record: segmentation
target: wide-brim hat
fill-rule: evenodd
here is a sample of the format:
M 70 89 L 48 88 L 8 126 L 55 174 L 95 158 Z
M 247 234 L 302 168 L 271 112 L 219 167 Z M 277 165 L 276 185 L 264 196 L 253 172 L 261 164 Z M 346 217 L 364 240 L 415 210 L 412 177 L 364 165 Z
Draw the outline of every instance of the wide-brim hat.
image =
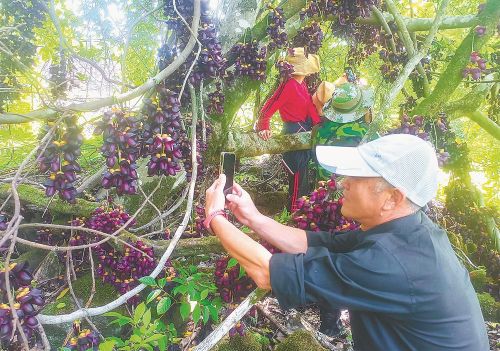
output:
M 328 82 L 322 82 L 318 88 L 316 94 L 318 99 L 324 103 L 323 114 L 326 118 L 334 122 L 341 123 L 346 123 L 355 121 L 363 117 L 373 105 L 374 95 L 373 89 L 367 86 L 362 86 L 349 82 L 336 86 L 332 83 Z
M 318 55 L 312 54 L 308 54 L 303 47 L 296 47 L 298 48 L 289 49 L 285 60 L 293 66 L 293 74 L 301 75 L 305 76 L 320 72 L 320 59 Z

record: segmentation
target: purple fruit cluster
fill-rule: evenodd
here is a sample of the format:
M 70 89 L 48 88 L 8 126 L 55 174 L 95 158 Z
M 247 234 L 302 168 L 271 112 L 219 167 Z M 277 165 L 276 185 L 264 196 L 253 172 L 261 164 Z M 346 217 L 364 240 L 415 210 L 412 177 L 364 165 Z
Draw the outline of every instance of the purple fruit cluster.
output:
M 116 250 L 110 245 L 106 243 L 98 246 L 95 251 L 99 263 L 96 271 L 103 281 L 112 285 L 117 289 L 120 294 L 124 294 L 139 284 L 138 279 L 151 273 L 156 266 L 153 248 L 146 246 L 142 241 L 138 241 L 132 246 L 141 250 L 151 257 L 151 259 L 138 251 L 126 246 L 123 253 Z M 135 296 L 127 301 L 133 305 L 139 303 L 139 296 Z
M 227 268 L 229 260 L 229 257 L 225 257 L 218 259 L 215 263 L 215 270 L 214 274 L 215 278 L 215 284 L 223 301 L 227 303 L 239 303 L 256 287 L 253 281 L 246 274 L 239 278 L 240 270 L 240 265 L 238 264 L 230 268 Z
M 203 156 L 206 151 L 208 147 L 207 143 L 202 141 L 202 136 L 203 130 L 201 121 L 198 121 L 196 128 L 196 146 L 197 172 L 197 176 L 201 179 L 206 174 L 206 169 L 203 164 Z M 190 181 L 192 176 L 192 161 L 191 144 L 191 140 L 184 134 L 181 144 L 181 149 L 184 161 L 184 168 L 186 172 L 186 177 L 187 181 Z M 205 126 L 206 140 L 208 140 L 211 134 L 212 129 L 208 122 Z
M 106 189 L 115 188 L 118 195 L 127 194 L 137 194 L 137 166 L 136 162 L 140 154 L 141 147 L 140 132 L 141 123 L 137 116 L 132 116 L 120 110 L 112 110 L 104 113 L 102 120 L 97 124 L 94 133 L 97 134 L 102 134 L 103 140 L 101 151 L 106 160 L 107 170 L 103 175 L 102 186 Z
M 231 48 L 231 52 L 236 58 L 234 68 L 234 75 L 238 77 L 245 76 L 255 80 L 264 81 L 266 77 L 266 47 L 259 48 L 257 41 L 253 41 L 248 43 L 239 43 Z
M 490 73 L 486 66 L 487 61 L 481 57 L 479 53 L 475 51 L 473 51 L 470 56 L 470 61 L 466 68 L 463 69 L 462 74 L 464 78 L 469 78 L 472 80 L 477 81 L 481 79 L 484 75 Z
M 81 153 L 80 149 L 83 141 L 83 137 L 81 133 L 81 129 L 77 124 L 77 116 L 70 116 L 64 120 L 63 124 L 57 128 L 55 135 L 55 139 L 49 144 L 39 158 L 39 170 L 43 173 L 49 172 L 49 177 L 44 184 L 46 188 L 45 192 L 47 197 L 51 197 L 57 193 L 61 199 L 70 203 L 76 203 L 76 197 L 77 193 L 74 184 L 77 178 L 76 174 L 80 172 L 81 168 L 77 161 Z M 47 124 L 43 129 L 44 132 L 48 132 L 50 124 Z
M 406 63 L 408 59 L 406 51 L 402 47 L 401 51 L 395 52 L 391 52 L 385 49 L 380 50 L 379 53 L 380 58 L 385 62 L 380 66 L 380 70 L 382 74 L 383 79 L 388 82 L 394 82 L 400 73 L 403 67 Z
M 293 40 L 293 47 L 303 47 L 307 48 L 307 52 L 313 54 L 317 53 L 321 47 L 324 36 L 323 32 L 318 22 L 312 22 L 311 24 L 299 30 L 297 34 Z
M 293 65 L 284 60 L 278 60 L 275 65 L 279 72 L 280 78 L 284 81 L 288 80 L 292 75 L 294 70 Z
M 288 42 L 288 37 L 285 31 L 285 22 L 283 9 L 279 7 L 275 7 L 269 6 L 270 11 L 268 15 L 268 25 L 267 32 L 270 38 L 270 41 L 268 45 L 268 50 L 271 51 L 277 48 L 282 48 L 287 46 Z
M 103 206 L 97 208 L 86 222 L 85 225 L 88 228 L 98 230 L 102 232 L 110 234 L 114 233 L 117 229 L 121 227 L 130 219 L 130 215 L 124 211 L 123 207 L 119 206 L 115 206 L 111 208 Z M 135 223 L 135 218 L 127 227 L 127 228 L 133 226 Z
M 38 313 L 38 308 L 44 304 L 44 301 L 41 290 L 31 287 L 33 277 L 29 271 L 27 261 L 20 263 L 12 263 L 9 267 L 9 279 L 11 288 L 15 289 L 14 300 L 14 306 L 15 312 L 20 322 L 24 332 L 28 339 L 31 339 L 38 324 L 36 317 Z M 0 270 L 0 342 L 10 342 L 14 325 L 12 311 L 8 303 L 5 282 L 5 267 Z M 18 331 L 13 335 L 18 335 Z
M 158 175 L 168 175 L 173 176 L 181 170 L 181 160 L 183 156 L 180 147 L 180 142 L 184 134 L 181 123 L 180 108 L 180 102 L 177 93 L 163 87 L 158 87 L 158 93 L 159 103 L 157 107 L 152 101 L 147 101 L 144 105 L 143 112 L 147 118 L 144 123 L 143 136 L 144 143 L 143 148 L 143 156 L 149 156 L 150 159 L 147 165 L 149 176 Z
M 71 350 L 80 351 L 97 351 L 100 343 L 99 337 L 97 333 L 88 329 L 81 329 L 79 323 L 73 323 L 73 337 L 66 343 L 65 347 Z
M 9 219 L 6 213 L 2 212 L 0 212 L 0 231 L 5 231 L 7 228 L 9 223 Z
M 201 80 L 209 78 L 223 77 L 226 67 L 226 62 L 222 52 L 222 46 L 220 42 L 216 28 L 213 24 L 204 23 L 198 32 L 198 37 L 203 47 L 200 54 L 195 71 L 189 78 L 190 83 L 197 86 Z
M 216 114 L 221 115 L 224 113 L 224 109 L 225 95 L 224 97 L 222 86 L 220 82 L 217 82 L 215 91 L 212 92 L 207 94 L 209 101 L 209 103 L 207 107 L 207 112 L 210 114 Z
M 197 238 L 211 235 L 207 230 L 203 224 L 203 222 L 205 219 L 205 210 L 203 205 L 197 202 L 194 209 L 194 223 L 192 227 L 188 229 L 186 229 L 182 236 L 185 238 Z
M 450 136 L 450 129 L 444 114 L 440 114 L 436 120 L 431 122 L 426 122 L 424 116 L 419 115 L 415 115 L 411 118 L 406 114 L 402 114 L 400 118 L 400 125 L 396 128 L 390 131 L 389 134 L 399 133 L 415 135 L 422 139 L 433 143 L 437 149 L 436 154 L 439 166 L 443 166 L 448 163 L 450 159 L 450 155 L 446 150 Z M 432 140 L 431 136 L 436 136 L 437 140 Z
M 340 212 L 343 200 L 343 198 L 338 196 L 338 190 L 335 176 L 333 173 L 331 177 L 328 181 L 322 181 L 318 182 L 318 188 L 311 192 L 309 196 L 304 196 L 296 200 L 295 206 L 296 210 L 292 213 L 292 220 L 296 227 L 301 229 L 313 231 L 324 231 L 333 232 L 357 229 L 358 225 L 354 222 L 344 217 Z

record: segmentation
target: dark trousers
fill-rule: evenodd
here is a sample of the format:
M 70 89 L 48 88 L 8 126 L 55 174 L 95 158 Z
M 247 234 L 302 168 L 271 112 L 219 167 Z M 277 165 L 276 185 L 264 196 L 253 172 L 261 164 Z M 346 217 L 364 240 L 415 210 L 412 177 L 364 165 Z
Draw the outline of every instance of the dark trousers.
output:
M 287 208 L 290 212 L 294 212 L 296 208 L 295 204 L 297 199 L 304 195 L 308 195 L 312 190 L 310 186 L 308 166 L 313 154 L 311 150 L 300 150 L 298 151 L 291 151 L 283 153 L 283 162 L 288 174 L 288 197 Z M 319 304 L 320 312 L 321 326 L 320 331 L 330 336 L 337 336 L 341 330 L 341 324 L 340 319 L 341 311 L 330 307 L 330 306 Z M 312 123 L 309 118 L 306 122 L 299 122 L 295 123 L 289 122 L 284 122 L 282 134 L 291 134 L 308 131 L 312 130 Z
M 301 150 L 297 151 L 291 151 L 283 153 L 283 163 L 288 175 L 288 196 L 287 207 L 288 211 L 292 212 L 296 210 L 295 204 L 297 199 L 304 195 L 308 195 L 311 190 L 309 180 L 308 164 L 312 157 L 312 153 L 311 150 Z M 282 133 L 285 134 L 293 134 L 301 132 L 310 131 L 312 127 L 312 121 L 308 120 L 305 122 L 284 122 Z

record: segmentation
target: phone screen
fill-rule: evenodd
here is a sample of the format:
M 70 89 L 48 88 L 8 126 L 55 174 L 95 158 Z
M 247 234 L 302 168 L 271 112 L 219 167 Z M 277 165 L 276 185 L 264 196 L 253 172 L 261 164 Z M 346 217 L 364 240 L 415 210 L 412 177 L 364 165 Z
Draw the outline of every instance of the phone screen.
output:
M 226 176 L 226 182 L 224 188 L 224 194 L 226 195 L 231 192 L 234 181 L 235 166 L 236 158 L 235 154 L 230 152 L 222 152 L 221 155 L 220 173 L 224 173 Z

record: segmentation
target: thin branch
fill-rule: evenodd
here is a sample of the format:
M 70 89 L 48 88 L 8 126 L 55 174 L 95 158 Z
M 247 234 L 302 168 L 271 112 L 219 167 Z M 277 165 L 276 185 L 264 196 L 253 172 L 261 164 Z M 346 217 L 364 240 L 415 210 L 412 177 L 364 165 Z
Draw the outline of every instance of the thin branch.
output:
M 416 55 L 416 50 L 415 48 L 416 44 L 413 40 L 404 21 L 403 17 L 399 12 L 397 8 L 392 0 L 388 0 L 386 3 L 388 9 L 393 16 L 396 23 L 398 27 L 400 36 L 402 41 L 405 46 L 410 58 Z M 420 61 L 417 65 L 417 71 L 423 79 L 423 93 L 424 97 L 429 96 L 430 92 L 429 83 L 425 71 Z
M 131 25 L 125 36 L 125 40 L 123 52 L 121 59 L 121 72 L 123 84 L 125 84 L 126 80 L 125 67 L 126 69 L 126 55 L 127 57 L 130 41 L 131 36 L 136 26 L 146 17 L 162 8 L 163 8 L 163 2 L 160 2 L 157 6 L 149 11 L 148 11 L 136 19 Z
M 256 289 L 245 298 L 240 304 L 222 323 L 218 325 L 216 329 L 211 333 L 199 344 L 192 351 L 207 351 L 212 349 L 229 331 L 237 322 L 243 318 L 253 305 L 263 298 L 269 292 L 261 289 Z
M 401 89 L 415 67 L 425 55 L 431 44 L 443 19 L 445 10 L 450 0 L 442 0 L 431 29 L 424 42 L 420 50 L 411 57 L 394 83 L 391 90 L 384 98 L 384 102 L 381 107 L 379 116 L 371 123 L 368 131 L 363 138 L 362 142 L 369 140 L 375 136 L 377 132 L 381 130 L 381 128 L 384 123 L 385 117 L 389 112 L 393 101 Z M 386 4 L 389 6 L 395 6 L 392 0 L 386 0 Z
M 116 95 L 81 103 L 74 103 L 67 106 L 63 109 L 70 111 L 88 112 L 96 110 L 100 108 L 128 101 L 142 95 L 165 79 L 178 69 L 187 58 L 193 49 L 196 43 L 196 38 L 191 37 L 182 51 L 174 61 L 156 75 L 150 78 L 143 84 L 127 92 Z M 49 108 L 34 111 L 24 114 L 16 114 L 10 113 L 0 114 L 0 124 L 20 123 L 29 122 L 35 119 L 49 119 L 54 117 L 58 111 Z M 191 28 L 192 32 L 197 33 L 199 25 L 199 16 L 194 20 Z
M 147 286 L 141 284 L 128 292 L 122 295 L 117 299 L 103 306 L 94 308 L 86 308 L 80 309 L 69 314 L 52 316 L 40 314 L 38 317 L 42 324 L 58 324 L 64 322 L 68 322 L 86 316 L 91 316 L 103 314 L 125 303 L 128 299 L 142 291 Z M 183 221 L 177 229 L 175 234 L 169 246 L 159 261 L 159 263 L 150 275 L 151 277 L 156 278 L 163 268 L 174 249 L 189 221 L 193 203 L 194 193 L 197 176 L 196 143 L 196 134 L 192 134 L 192 146 L 194 145 L 192 152 L 192 160 L 193 168 L 189 191 L 189 196 Z M 193 28 L 193 32 L 197 32 L 198 23 L 200 18 L 200 0 L 194 0 Z M 196 117 L 193 115 L 193 121 L 194 129 L 196 126 Z

